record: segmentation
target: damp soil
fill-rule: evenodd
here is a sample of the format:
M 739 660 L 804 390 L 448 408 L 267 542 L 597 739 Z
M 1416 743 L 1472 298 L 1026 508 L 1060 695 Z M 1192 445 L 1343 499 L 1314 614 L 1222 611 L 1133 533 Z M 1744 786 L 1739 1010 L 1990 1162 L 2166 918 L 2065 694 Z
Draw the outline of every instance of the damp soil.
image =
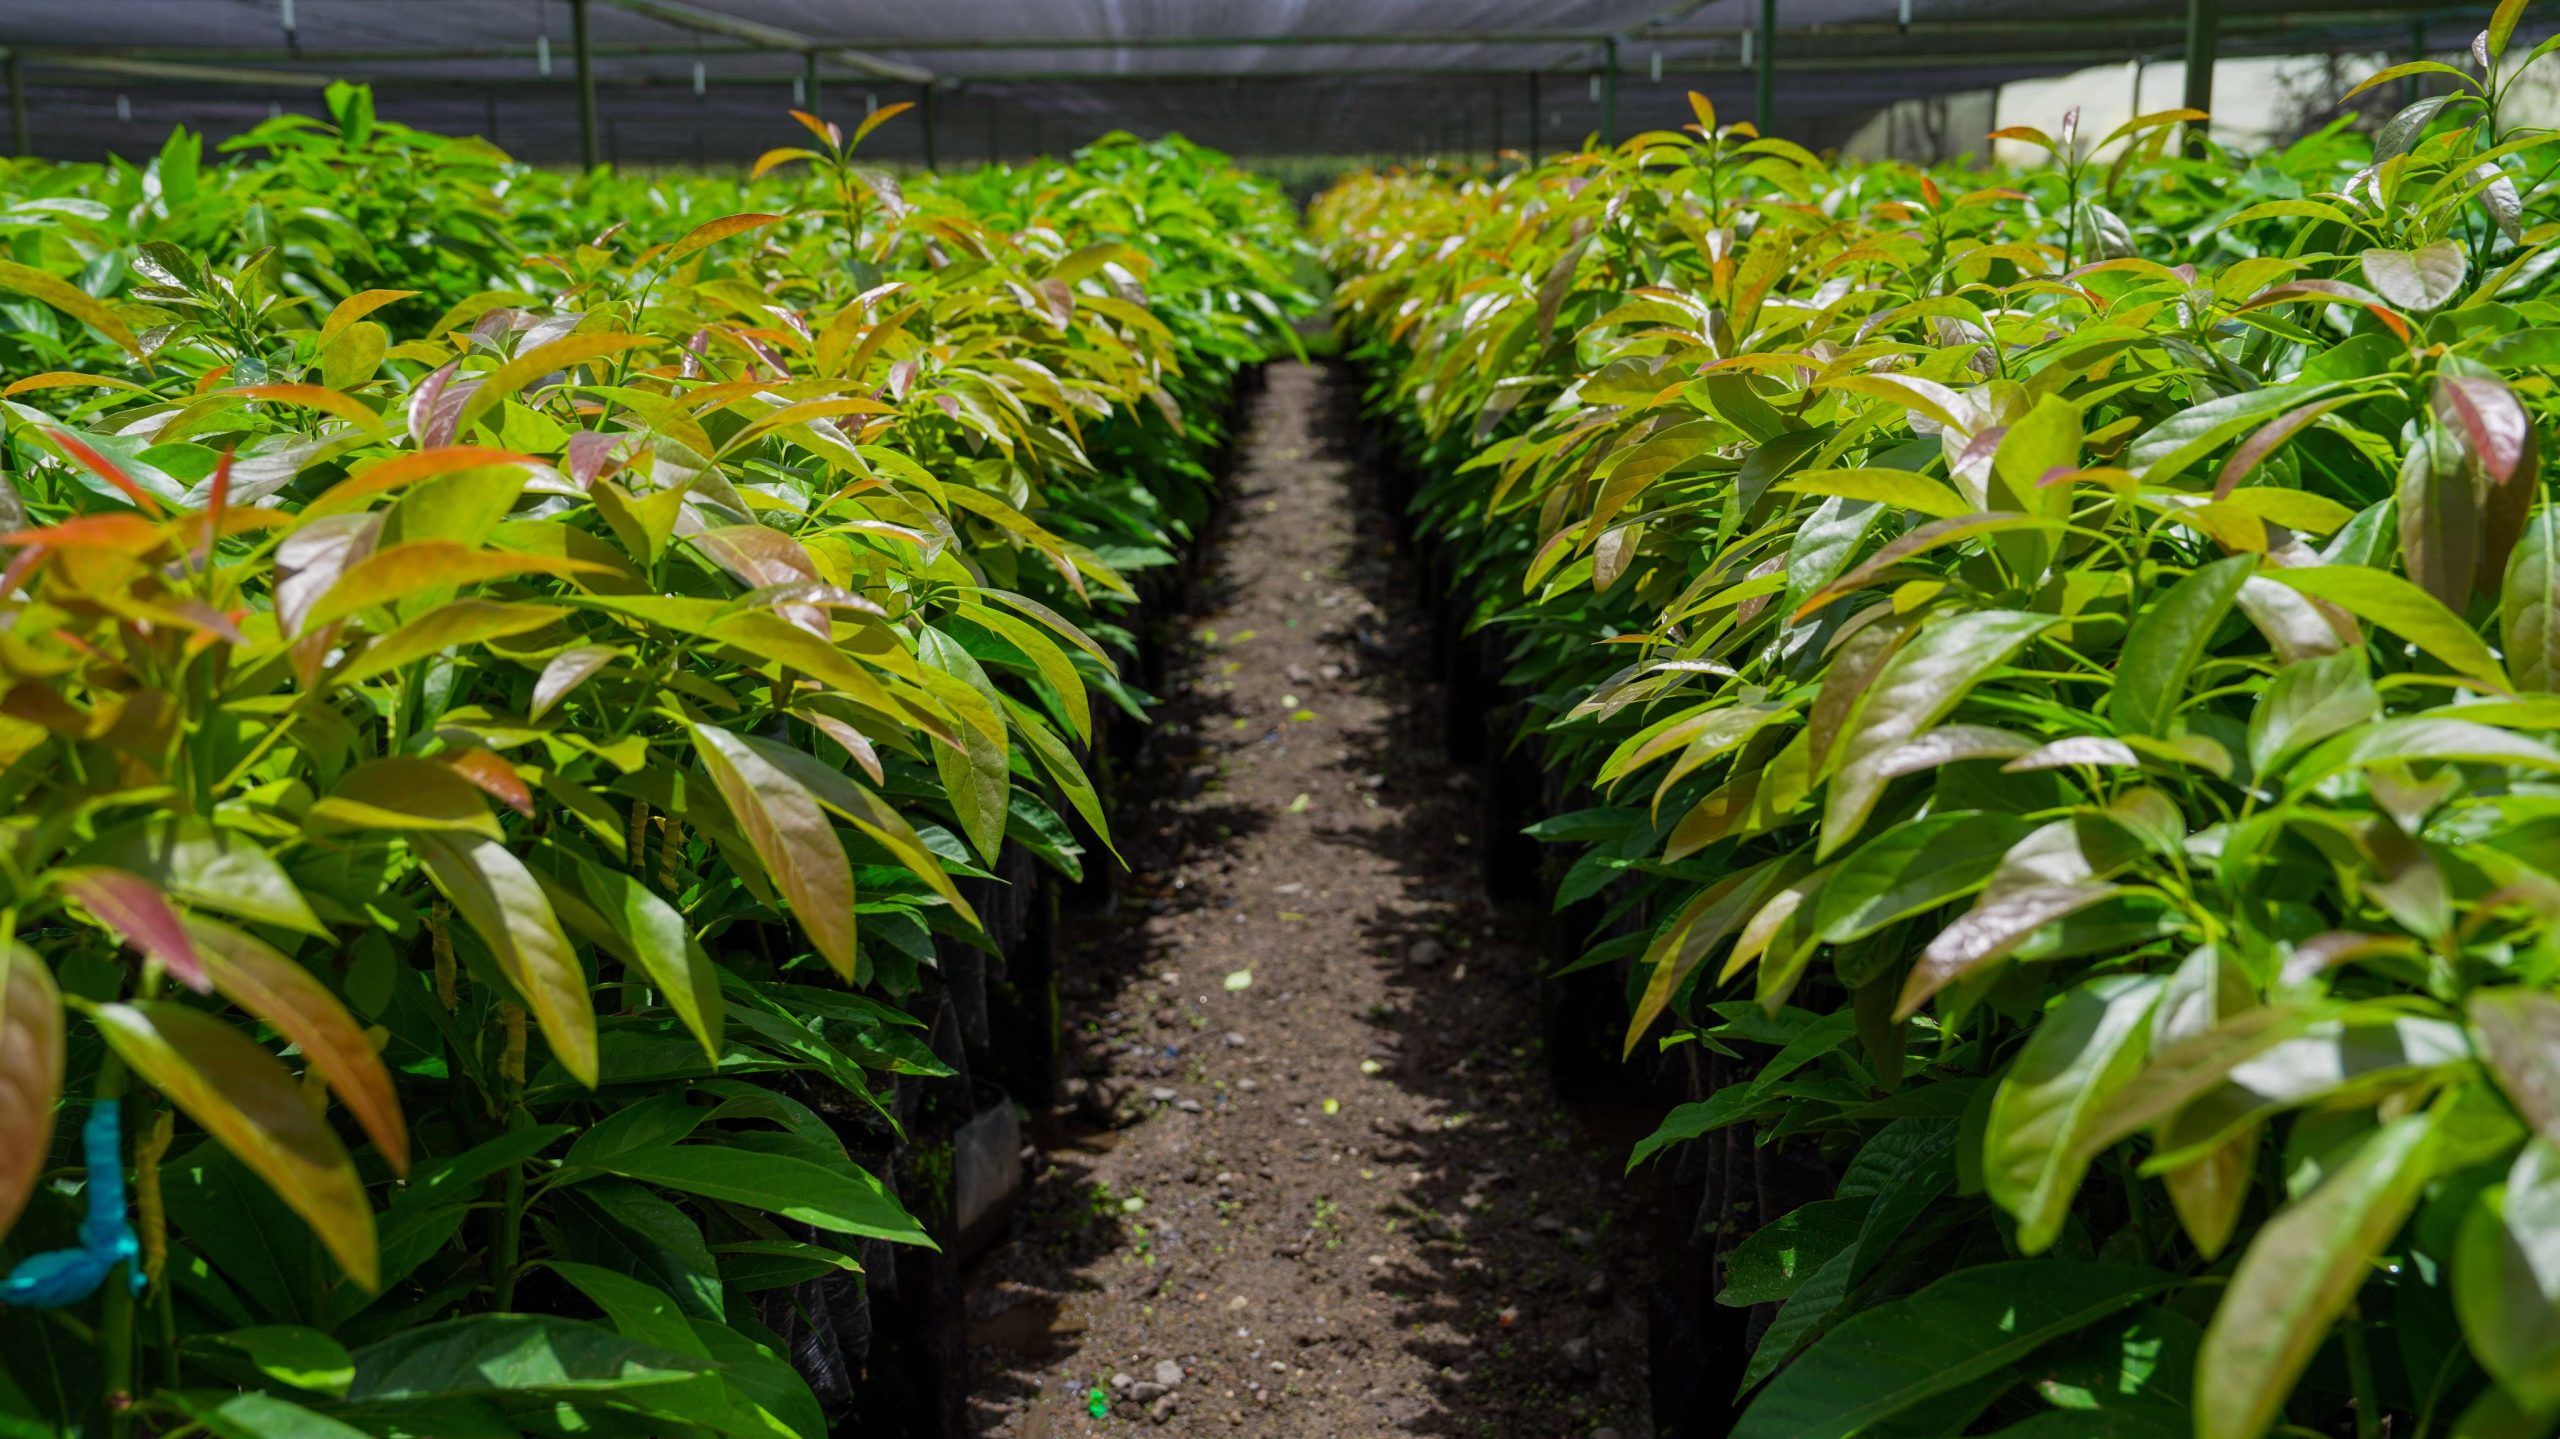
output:
M 1618 1178 L 1626 1125 L 1558 1102 L 1541 1048 L 1538 897 L 1484 893 L 1475 777 L 1446 763 L 1418 580 L 1399 554 L 1383 481 L 1360 460 L 1355 380 L 1340 368 L 1279 364 L 1248 403 L 1219 531 L 1169 650 L 1161 708 L 1120 795 L 1115 835 L 1130 867 L 1108 912 L 1071 920 L 1064 959 L 1065 1108 L 1035 1119 L 1035 1177 L 1007 1238 L 970 1275 L 973 1431 L 987 1439 L 1239 1431 L 1275 1439 L 1424 1435 L 1640 1439 L 1646 1422 L 1642 1188 Z

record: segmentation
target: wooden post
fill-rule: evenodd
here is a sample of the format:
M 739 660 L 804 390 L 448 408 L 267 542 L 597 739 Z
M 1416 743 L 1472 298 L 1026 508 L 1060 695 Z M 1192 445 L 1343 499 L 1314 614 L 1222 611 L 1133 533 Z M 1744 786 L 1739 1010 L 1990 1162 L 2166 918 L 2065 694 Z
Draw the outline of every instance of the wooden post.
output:
M 2210 113 L 2212 106 L 2214 71 L 2218 40 L 2219 0 L 2187 0 L 2185 43 L 2185 75 L 2183 103 L 2187 108 Z M 2201 154 L 2204 135 L 2209 125 L 2208 121 L 2188 122 L 2188 146 L 2190 154 Z
M 1776 89 L 1775 40 L 1777 0 L 1761 0 L 1759 32 L 1757 36 L 1755 91 L 1755 126 L 1766 137 L 1773 128 Z
M 1618 39 L 1612 36 L 1604 40 L 1601 109 L 1601 137 L 1604 145 L 1614 147 L 1618 141 Z
M 599 164 L 597 96 L 589 31 L 588 0 L 571 0 L 571 12 L 582 166 L 592 172 Z
M 13 153 L 20 157 L 32 157 L 29 121 L 20 60 L 15 53 L 9 53 L 5 63 Z

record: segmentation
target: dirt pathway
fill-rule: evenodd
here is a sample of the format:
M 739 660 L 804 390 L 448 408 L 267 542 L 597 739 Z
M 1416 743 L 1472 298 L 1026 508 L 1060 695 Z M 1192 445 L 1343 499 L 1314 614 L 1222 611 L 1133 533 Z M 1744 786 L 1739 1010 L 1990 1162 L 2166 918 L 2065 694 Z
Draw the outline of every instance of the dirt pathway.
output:
M 1393 555 L 1378 482 L 1351 459 L 1356 383 L 1342 370 L 1282 364 L 1250 406 L 1226 525 L 1170 666 L 1164 709 L 1122 803 L 1117 834 L 1133 869 L 1117 914 L 1076 927 L 1063 966 L 1077 1111 L 1048 1139 L 1030 1205 L 973 1277 L 974 1423 L 988 1439 L 1240 1431 L 1265 1439 L 1430 1435 L 1640 1439 L 1644 1345 L 1634 1192 L 1608 1178 L 1624 1148 L 1556 1106 L 1538 1047 L 1532 911 L 1488 908 L 1479 884 L 1472 781 L 1443 764 L 1415 585 Z

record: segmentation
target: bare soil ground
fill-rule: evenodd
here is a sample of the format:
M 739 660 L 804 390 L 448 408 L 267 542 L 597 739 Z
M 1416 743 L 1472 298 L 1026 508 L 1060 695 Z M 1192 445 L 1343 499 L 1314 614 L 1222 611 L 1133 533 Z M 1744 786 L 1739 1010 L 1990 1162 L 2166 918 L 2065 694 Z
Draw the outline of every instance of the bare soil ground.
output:
M 1049 1123 L 1026 1210 L 972 1277 L 973 1424 L 988 1439 L 1238 1432 L 1278 1439 L 1421 1435 L 1636 1439 L 1651 1432 L 1645 1407 L 1641 1190 L 1617 1179 L 1625 1137 L 1556 1103 L 1537 1044 L 1536 895 L 1493 906 L 1481 892 L 1471 779 L 1443 762 L 1417 586 L 1397 557 L 1378 479 L 1355 460 L 1356 383 L 1338 369 L 1279 364 L 1249 408 L 1226 518 L 1176 651 L 1146 757 L 1122 795 L 1117 838 L 1132 867 L 1115 913 L 1076 924 L 1064 962 L 1075 1109 Z

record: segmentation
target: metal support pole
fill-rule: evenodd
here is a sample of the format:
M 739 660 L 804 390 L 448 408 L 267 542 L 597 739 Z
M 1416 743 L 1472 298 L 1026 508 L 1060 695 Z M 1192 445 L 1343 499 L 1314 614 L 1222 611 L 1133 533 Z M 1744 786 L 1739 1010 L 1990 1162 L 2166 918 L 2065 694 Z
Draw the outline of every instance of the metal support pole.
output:
M 1603 40 L 1603 63 L 1601 109 L 1601 137 L 1604 145 L 1614 147 L 1618 140 L 1618 39 L 1613 36 Z
M 5 60 L 5 79 L 7 87 L 12 141 L 12 153 L 20 157 L 32 157 L 28 112 L 20 62 L 16 54 L 11 52 Z
M 589 29 L 589 0 L 570 0 L 582 165 L 591 172 L 599 165 L 597 96 Z
M 819 55 L 813 50 L 804 55 L 803 90 L 808 113 L 823 117 Z
M 921 87 L 919 110 L 924 162 L 927 171 L 939 170 L 936 150 L 934 86 L 928 83 Z
M 1776 90 L 1776 50 L 1777 0 L 1761 0 L 1755 88 L 1755 126 L 1763 136 L 1768 135 L 1773 128 Z
M 2214 72 L 2219 30 L 2219 0 L 2187 0 L 2185 44 L 2185 74 L 2183 103 L 2188 108 L 2209 113 L 2212 108 Z M 2188 123 L 2188 142 L 2190 153 L 2200 154 L 2208 121 L 2194 121 Z

